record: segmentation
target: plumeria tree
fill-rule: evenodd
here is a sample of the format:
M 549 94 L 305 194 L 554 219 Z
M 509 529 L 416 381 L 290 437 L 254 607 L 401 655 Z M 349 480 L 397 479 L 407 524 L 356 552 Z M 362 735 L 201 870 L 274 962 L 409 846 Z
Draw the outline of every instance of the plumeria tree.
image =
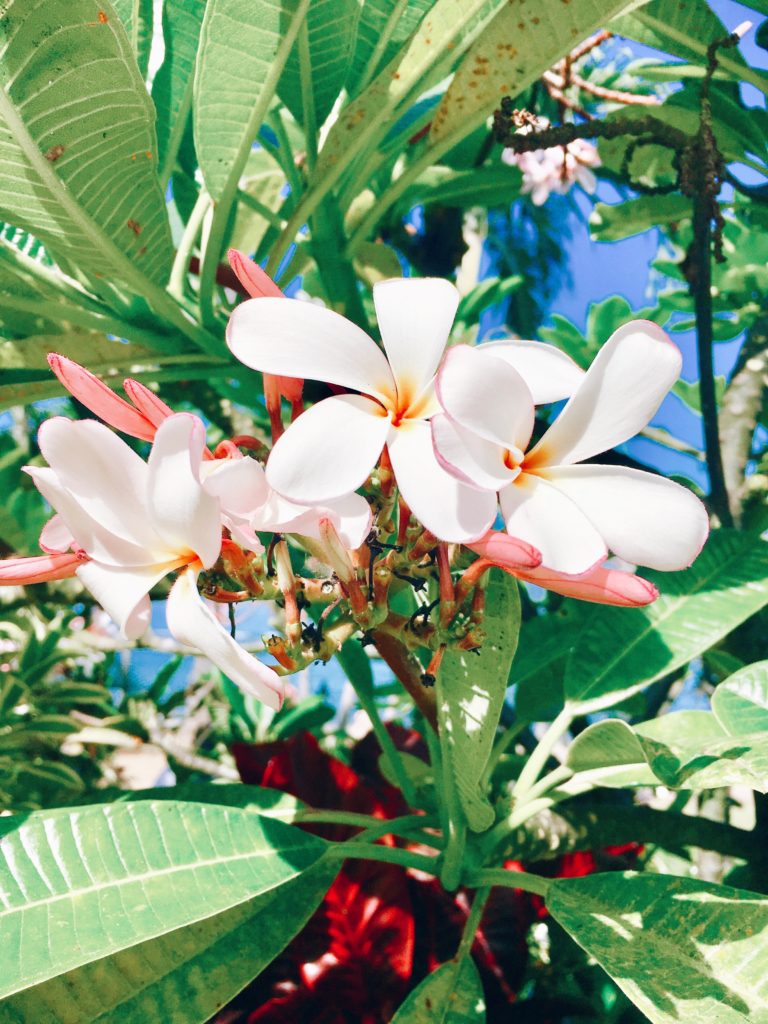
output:
M 0 651 L 0 1023 L 162 1021 L 493 1024 L 509 1020 L 635 1022 L 768 1021 L 764 855 L 768 750 L 766 439 L 765 111 L 742 86 L 768 94 L 768 76 L 746 58 L 766 33 L 702 0 L 515 0 L 112 0 L 7 0 L 0 13 L 0 369 L 5 431 L 0 437 Z M 617 295 L 591 305 L 585 334 L 551 306 L 556 268 L 567 269 L 569 229 L 584 233 L 585 208 L 593 238 L 610 243 L 652 229 L 659 243 L 642 311 Z M 138 687 L 121 685 L 147 651 L 166 658 Z M 661 405 L 695 416 L 702 443 L 682 436 Z M 736 340 L 728 378 L 716 375 L 715 345 Z M 695 382 L 682 374 L 686 332 L 695 340 Z M 251 609 L 266 610 L 258 641 L 244 635 Z M 502 325 L 489 340 L 480 326 L 489 310 Z

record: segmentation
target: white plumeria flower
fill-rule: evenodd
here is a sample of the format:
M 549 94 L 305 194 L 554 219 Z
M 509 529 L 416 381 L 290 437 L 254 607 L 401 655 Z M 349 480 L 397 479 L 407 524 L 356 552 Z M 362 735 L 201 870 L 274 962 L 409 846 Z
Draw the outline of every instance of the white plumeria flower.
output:
M 392 279 L 374 285 L 374 300 L 385 353 L 360 328 L 333 311 L 306 303 L 266 298 L 243 302 L 233 313 L 227 332 L 228 345 L 236 357 L 249 366 L 262 372 L 311 378 L 360 392 L 329 397 L 302 414 L 276 443 L 267 465 L 267 481 L 276 491 L 295 502 L 321 504 L 356 490 L 367 480 L 386 444 L 402 498 L 422 524 L 443 541 L 461 542 L 482 536 L 497 514 L 494 496 L 464 484 L 444 470 L 434 455 L 428 420 L 438 410 L 433 383 L 460 299 L 454 286 L 442 279 Z
M 200 597 L 197 588 L 197 575 L 217 562 L 221 546 L 221 512 L 218 499 L 201 486 L 200 472 L 205 444 L 205 427 L 196 416 L 176 413 L 159 424 L 147 463 L 102 423 L 54 418 L 43 423 L 37 438 L 48 468 L 25 467 L 39 489 L 58 514 L 42 538 L 50 552 L 63 552 L 72 546 L 81 561 L 74 572 L 130 640 L 138 638 L 151 623 L 150 589 L 170 572 L 180 571 L 167 600 L 167 627 L 178 641 L 202 652 L 240 687 L 276 710 L 282 704 L 283 687 L 279 675 L 238 646 Z
M 634 321 L 619 328 L 602 348 L 566 406 L 538 443 L 527 452 L 534 423 L 528 388 L 517 371 L 494 355 L 490 346 L 453 348 L 446 358 L 436 385 L 444 413 L 431 420 L 437 456 L 454 475 L 488 493 L 497 491 L 508 533 L 540 549 L 544 567 L 570 575 L 584 574 L 604 560 L 610 551 L 629 562 L 661 570 L 678 570 L 692 563 L 708 535 L 708 519 L 703 504 L 686 488 L 662 477 L 625 467 L 579 463 L 628 440 L 649 422 L 681 370 L 681 354 L 660 328 L 647 321 Z
M 502 159 L 505 163 L 518 166 L 523 176 L 522 194 L 530 194 L 532 202 L 537 206 L 543 205 L 551 193 L 566 194 L 576 182 L 589 194 L 595 193 L 597 180 L 592 168 L 600 166 L 601 162 L 596 147 L 585 140 L 578 139 L 566 145 L 517 154 L 511 149 L 502 150 Z
M 204 462 L 201 467 L 201 479 L 206 490 L 218 498 L 221 506 L 222 522 L 230 531 L 232 538 L 242 546 L 256 552 L 264 550 L 256 531 L 284 533 L 288 532 L 320 539 L 320 520 L 330 520 L 346 548 L 354 550 L 363 544 L 371 529 L 372 517 L 370 506 L 362 496 L 351 493 L 318 506 L 308 506 L 289 501 L 269 486 L 264 468 L 255 460 L 248 457 L 236 456 L 228 459 L 217 459 Z

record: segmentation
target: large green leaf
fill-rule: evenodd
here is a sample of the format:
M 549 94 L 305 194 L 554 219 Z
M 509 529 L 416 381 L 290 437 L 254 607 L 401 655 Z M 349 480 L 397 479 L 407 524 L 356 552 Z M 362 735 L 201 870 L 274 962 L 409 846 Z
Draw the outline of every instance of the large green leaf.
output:
M 652 0 L 631 13 L 613 21 L 610 26 L 613 31 L 643 44 L 704 65 L 709 42 L 725 37 L 736 25 L 726 28 L 705 0 L 677 0 L 672 5 L 663 0 Z M 748 66 L 737 49 L 731 48 L 718 52 L 718 66 L 733 78 L 750 82 L 763 92 L 768 91 L 768 75 Z
M 9 995 L 95 960 L 223 912 L 294 879 L 321 856 L 326 846 L 321 840 L 277 821 L 235 809 L 183 803 L 149 801 L 75 809 L 68 815 L 37 816 L 0 839 L 0 923 L 5 947 L 15 952 L 0 965 L 0 995 Z
M 298 878 L 269 893 L 250 900 L 237 907 L 81 967 L 0 1002 L 0 1024 L 144 1024 L 151 1021 L 171 1021 L 175 1024 L 199 1024 L 209 1018 L 273 960 L 313 914 L 338 871 L 338 861 L 327 862 L 323 857 Z
M 315 125 L 319 126 L 324 122 L 345 83 L 350 67 L 357 31 L 357 22 L 360 10 L 357 0 L 312 0 L 306 18 L 307 43 L 306 52 L 307 61 L 303 60 L 301 39 L 292 49 L 278 87 L 279 95 L 298 122 L 307 126 L 307 112 L 305 108 L 305 95 L 312 100 Z M 306 94 L 302 84 L 302 76 L 305 76 Z
M 594 608 L 577 601 L 566 602 L 558 611 L 527 620 L 522 626 L 519 645 L 513 664 L 510 682 L 515 685 L 515 711 L 520 718 L 529 722 L 550 720 L 559 713 L 563 704 L 563 680 L 566 661 L 586 623 L 595 613 Z
M 663 594 L 653 605 L 641 610 L 605 608 L 594 614 L 592 621 L 581 634 L 569 658 L 565 676 L 565 697 L 580 714 L 612 706 L 658 679 L 686 664 L 768 603 L 768 545 L 750 533 L 720 530 L 711 536 L 703 552 L 691 568 L 680 573 L 650 574 Z
M 545 897 L 549 911 L 589 955 L 593 956 L 653 1024 L 765 1024 L 768 1020 L 768 973 L 765 968 L 768 951 L 768 898 L 746 891 L 687 879 L 628 873 L 610 873 L 575 879 L 556 879 Z
M 163 283 L 169 272 L 172 253 L 164 199 L 155 173 L 156 149 L 152 107 L 121 22 L 109 3 L 95 0 L 51 0 L 33 5 L 26 0 L 11 0 L 3 6 L 0 35 L 3 56 L 0 73 L 0 216 L 33 232 L 57 258 L 63 258 L 95 278 L 135 283 L 141 275 Z
M 291 824 L 305 805 L 294 796 L 272 788 L 234 783 L 199 783 L 184 783 L 170 787 L 161 787 L 144 790 L 121 790 L 117 789 L 101 790 L 91 793 L 83 803 L 129 803 L 148 800 L 175 801 L 216 805 L 222 807 L 228 807 L 263 815 Z M 2 822 L 0 822 L 0 835 L 2 832 Z
M 112 0 L 113 5 L 127 32 L 140 72 L 144 77 L 147 73 L 152 40 L 153 20 L 153 0 Z
M 186 128 L 192 103 L 195 61 L 205 5 L 198 0 L 163 0 L 162 24 L 165 52 L 163 62 L 158 70 L 152 85 L 152 96 L 157 112 L 158 160 L 161 181 L 168 182 Z
M 726 732 L 733 736 L 764 731 L 768 734 L 768 661 L 762 661 L 747 666 L 735 673 L 718 685 L 712 699 L 712 710 Z
M 495 815 L 483 787 L 483 780 L 504 701 L 510 669 L 517 645 L 520 623 L 520 602 L 518 586 L 514 578 L 498 570 L 492 570 L 486 596 L 486 613 L 484 623 L 486 638 L 478 654 L 454 650 L 447 651 L 443 659 L 438 680 L 438 711 L 442 749 L 449 760 L 459 797 L 470 828 L 482 832 L 493 823 Z
M 481 981 L 473 960 L 469 956 L 457 961 L 451 961 L 440 966 L 423 980 L 402 1005 L 390 1024 L 482 1024 L 486 1020 L 484 995 Z
M 387 64 L 418 27 L 420 21 L 434 4 L 435 0 L 405 0 L 398 5 L 390 0 L 364 0 L 361 6 L 357 36 L 347 86 L 348 91 L 353 97 L 358 91 L 361 80 L 369 81 L 380 69 L 383 64 Z M 371 61 L 377 57 L 375 65 L 371 67 Z
M 453 136 L 457 131 L 467 133 L 484 122 L 498 105 L 501 95 L 515 96 L 596 29 L 605 25 L 613 17 L 631 8 L 634 0 L 584 0 L 571 4 L 542 4 L 540 0 L 521 0 L 503 7 L 470 49 L 456 73 L 433 118 L 430 139 L 434 141 Z
M 195 73 L 193 111 L 195 142 L 200 166 L 207 190 L 214 199 L 219 199 L 239 177 L 274 92 L 307 7 L 307 0 L 209 0 L 202 26 Z

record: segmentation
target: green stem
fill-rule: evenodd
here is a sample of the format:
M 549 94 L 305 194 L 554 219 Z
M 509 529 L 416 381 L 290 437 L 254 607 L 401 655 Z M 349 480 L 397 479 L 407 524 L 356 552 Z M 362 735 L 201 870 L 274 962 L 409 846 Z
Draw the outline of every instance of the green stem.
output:
M 571 768 L 561 765 L 544 776 L 534 785 L 530 788 L 526 794 L 526 803 L 530 803 L 557 786 L 571 778 L 574 774 Z
M 238 189 L 237 195 L 237 199 L 256 213 L 274 227 L 280 230 L 284 223 L 283 219 L 275 212 L 245 191 Z
M 426 872 L 434 876 L 437 875 L 438 856 L 428 856 L 402 849 L 373 844 L 368 845 L 352 841 L 348 843 L 340 843 L 331 845 L 328 850 L 328 855 L 337 857 L 341 859 L 362 859 L 394 864 L 404 867 Z
M 327 196 L 316 212 L 311 222 L 311 248 L 333 309 L 343 314 L 368 333 L 369 325 L 358 286 L 357 277 L 351 261 L 345 254 L 343 219 L 333 196 Z
M 455 957 L 458 962 L 470 955 L 475 936 L 479 927 L 486 904 L 490 895 L 490 887 L 485 887 L 477 890 L 463 930 L 461 939 Z
M 254 140 L 269 108 L 283 70 L 309 6 L 310 0 L 299 0 L 299 4 L 282 38 L 265 81 L 245 127 L 236 153 L 231 163 L 226 181 L 218 197 L 214 197 L 214 212 L 200 271 L 199 300 L 203 325 L 212 329 L 217 325 L 213 309 L 213 299 L 217 272 L 233 202 L 236 197 L 239 182 Z
M 293 150 L 285 128 L 281 111 L 282 107 L 271 111 L 268 121 L 278 140 L 278 145 L 271 150 L 273 156 L 285 174 L 291 189 L 291 196 L 287 198 L 292 201 L 293 205 L 297 204 L 304 190 L 303 182 L 294 158 Z
M 471 875 L 468 881 L 468 885 L 479 887 L 486 887 L 500 886 L 518 889 L 545 897 L 552 880 L 525 872 L 509 871 L 502 869 L 481 869 Z
M 552 751 L 559 740 L 568 730 L 573 720 L 573 713 L 567 704 L 550 725 L 532 753 L 513 788 L 512 795 L 516 802 L 521 802 L 531 788 L 537 781 L 551 755 Z
M 211 199 L 205 189 L 201 189 L 181 238 L 172 268 L 168 288 L 169 293 L 180 302 L 184 296 L 184 288 L 189 268 L 189 259 L 196 241 L 201 230 L 204 218 L 211 205 Z

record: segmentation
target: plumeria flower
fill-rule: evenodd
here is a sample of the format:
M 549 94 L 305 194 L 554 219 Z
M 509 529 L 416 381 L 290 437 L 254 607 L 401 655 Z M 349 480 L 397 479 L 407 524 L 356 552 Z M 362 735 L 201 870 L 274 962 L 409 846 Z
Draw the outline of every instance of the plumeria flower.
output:
M 510 149 L 503 150 L 502 159 L 505 163 L 518 166 L 523 176 L 522 194 L 530 194 L 532 202 L 537 206 L 543 205 L 551 193 L 565 194 L 577 182 L 589 195 L 596 191 L 597 180 L 592 168 L 599 167 L 601 163 L 596 146 L 584 140 L 578 139 L 564 146 L 553 147 L 519 154 Z
M 497 492 L 508 533 L 540 549 L 544 568 L 568 575 L 578 576 L 599 567 L 611 551 L 628 562 L 661 570 L 678 570 L 692 563 L 708 534 L 708 518 L 702 503 L 686 488 L 662 477 L 625 467 L 593 464 L 583 462 L 628 440 L 649 422 L 681 370 L 681 354 L 657 325 L 646 321 L 633 321 L 618 329 L 603 347 L 565 407 L 538 443 L 528 450 L 534 421 L 529 390 L 514 368 L 482 347 L 457 346 L 448 353 L 436 386 L 444 412 L 431 419 L 435 449 L 443 465 L 458 478 L 486 493 Z
M 401 496 L 421 523 L 441 540 L 459 542 L 478 538 L 488 530 L 496 514 L 495 496 L 463 483 L 444 470 L 434 455 L 428 419 L 439 410 L 433 383 L 457 307 L 459 294 L 449 282 L 438 279 L 392 279 L 374 285 L 374 300 L 385 352 L 362 330 L 332 310 L 304 303 L 266 298 L 243 303 L 234 311 L 227 330 L 228 345 L 236 357 L 250 367 L 270 374 L 294 373 L 353 390 L 355 394 L 334 395 L 317 403 L 296 420 L 274 446 L 267 468 L 267 480 L 275 490 L 296 502 L 321 503 L 358 489 L 372 472 L 386 444 Z
M 320 519 L 329 518 L 345 544 L 352 549 L 359 547 L 370 532 L 371 514 L 369 504 L 359 495 L 349 494 L 316 509 L 289 502 L 266 484 L 263 467 L 252 458 L 243 457 L 236 445 L 226 442 L 224 455 L 219 459 L 204 447 L 201 479 L 206 489 L 220 500 L 222 526 L 227 526 L 236 542 L 257 553 L 264 549 L 255 532 L 291 532 L 318 537 Z M 152 441 L 160 424 L 174 415 L 173 410 L 140 382 L 127 378 L 123 385 L 133 404 L 127 403 L 97 377 L 75 362 L 56 353 L 47 357 L 51 368 L 70 393 L 105 422 L 131 436 Z M 50 550 L 45 539 L 57 524 L 55 518 L 41 537 L 42 549 Z M 256 268 L 268 283 L 272 281 L 254 263 L 249 270 Z
M 485 564 L 498 567 L 521 580 L 562 595 L 594 603 L 626 607 L 641 607 L 651 603 L 659 597 L 658 589 L 650 582 L 630 572 L 620 570 L 600 564 L 585 574 L 574 576 L 557 572 L 544 566 L 532 569 L 523 569 L 519 567 L 516 551 L 517 541 L 505 533 L 491 530 L 486 536 L 468 546 L 479 555 Z
M 48 549 L 52 570 L 67 564 L 129 639 L 136 639 L 149 627 L 151 611 L 149 590 L 170 572 L 180 573 L 167 600 L 167 627 L 178 641 L 202 652 L 238 685 L 274 709 L 281 707 L 283 690 L 279 675 L 238 646 L 199 596 L 197 575 L 217 562 L 221 546 L 221 513 L 218 499 L 203 487 L 200 479 L 206 435 L 201 420 L 189 414 L 174 414 L 160 423 L 147 463 L 102 423 L 54 418 L 43 423 L 38 436 L 40 449 L 49 466 L 25 468 L 57 514 L 42 533 L 41 544 Z M 29 559 L 27 583 L 41 581 L 40 558 Z M 23 570 L 22 560 L 15 559 L 16 583 Z M 0 571 L 0 583 L 12 581 Z

